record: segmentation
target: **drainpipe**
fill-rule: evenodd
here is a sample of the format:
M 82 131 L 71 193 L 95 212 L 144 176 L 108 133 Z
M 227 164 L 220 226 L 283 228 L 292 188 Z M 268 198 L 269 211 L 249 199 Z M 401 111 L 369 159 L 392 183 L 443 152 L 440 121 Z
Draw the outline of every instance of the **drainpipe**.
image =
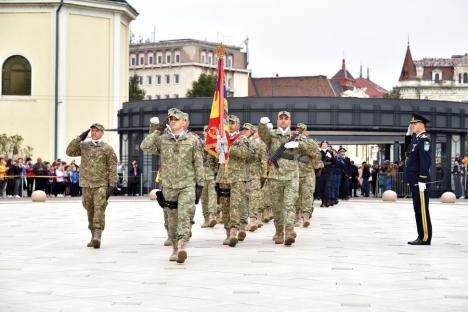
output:
M 54 159 L 57 159 L 58 155 L 58 127 L 58 86 L 59 76 L 58 78 L 59 72 L 59 13 L 63 5 L 64 1 L 65 0 L 61 0 L 59 5 L 56 11 L 56 36 L 55 40 L 56 44 L 55 49 L 55 94 L 54 117 Z

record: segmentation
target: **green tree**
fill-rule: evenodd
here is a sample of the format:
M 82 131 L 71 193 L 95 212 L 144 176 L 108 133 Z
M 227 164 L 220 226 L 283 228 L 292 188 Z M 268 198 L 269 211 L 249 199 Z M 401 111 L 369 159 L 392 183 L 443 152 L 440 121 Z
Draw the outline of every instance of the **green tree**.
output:
M 187 91 L 187 97 L 212 97 L 214 94 L 215 89 L 216 85 L 216 76 L 204 74 L 204 73 L 199 76 L 199 77 L 197 81 L 192 82 L 192 89 Z
M 31 157 L 32 155 L 33 148 L 29 146 L 21 147 L 24 140 L 21 135 L 12 135 L 10 136 L 4 133 L 0 135 L 0 154 L 4 154 L 8 157 L 20 156 L 25 157 Z
M 142 89 L 139 86 L 139 79 L 140 79 L 138 75 L 135 74 L 130 78 L 129 83 L 129 101 L 134 101 L 143 100 L 145 97 L 146 92 Z
M 400 99 L 400 90 L 397 88 L 391 88 L 393 89 L 384 94 L 384 98 L 395 99 Z

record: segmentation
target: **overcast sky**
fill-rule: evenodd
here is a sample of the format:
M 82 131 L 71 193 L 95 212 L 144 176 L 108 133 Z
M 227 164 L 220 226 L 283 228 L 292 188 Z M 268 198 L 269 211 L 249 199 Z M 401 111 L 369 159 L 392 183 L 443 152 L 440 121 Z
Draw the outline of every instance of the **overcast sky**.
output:
M 366 69 L 370 66 L 370 79 L 387 89 L 392 88 L 398 81 L 409 36 L 413 59 L 426 57 L 449 58 L 452 54 L 468 54 L 468 0 L 393 0 L 389 1 L 367 0 L 239 0 L 231 1 L 209 0 L 127 0 L 140 14 L 130 27 L 136 37 L 153 38 L 153 30 L 156 26 L 156 40 L 191 38 L 240 45 L 248 35 L 249 40 L 250 62 L 249 66 L 253 77 L 286 76 L 325 75 L 330 78 L 340 69 L 343 56 L 346 60 L 347 68 L 355 78 L 359 75 L 359 67 L 363 65 L 363 75 L 366 76 Z

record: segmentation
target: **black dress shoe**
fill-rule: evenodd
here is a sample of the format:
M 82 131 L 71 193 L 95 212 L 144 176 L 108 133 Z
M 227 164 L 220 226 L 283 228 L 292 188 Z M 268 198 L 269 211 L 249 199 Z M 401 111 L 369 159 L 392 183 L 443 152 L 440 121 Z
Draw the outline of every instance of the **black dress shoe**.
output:
M 429 241 L 423 241 L 422 239 L 418 238 L 417 239 L 413 241 L 409 241 L 408 244 L 413 245 L 431 245 L 431 242 Z

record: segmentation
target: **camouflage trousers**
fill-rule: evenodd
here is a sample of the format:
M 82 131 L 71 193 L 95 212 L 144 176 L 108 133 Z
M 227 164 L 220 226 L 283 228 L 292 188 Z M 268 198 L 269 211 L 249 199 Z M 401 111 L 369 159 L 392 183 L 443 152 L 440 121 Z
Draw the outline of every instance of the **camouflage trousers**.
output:
M 267 182 L 271 183 L 270 188 L 271 193 L 270 193 L 273 209 L 274 221 L 276 225 L 285 226 L 294 226 L 295 216 L 295 207 L 298 196 L 299 184 L 299 177 L 291 180 L 281 180 L 271 179 Z
M 260 178 L 254 178 L 253 180 L 249 181 L 249 182 L 247 186 L 248 192 L 247 191 L 248 197 L 248 198 L 249 217 L 253 217 L 258 218 L 260 213 L 263 211 L 264 202 L 263 201 L 263 192 L 261 188 L 261 185 Z
M 296 213 L 309 213 L 309 215 L 312 215 L 314 209 L 313 206 L 313 195 L 315 191 L 315 175 L 309 174 L 299 178 L 299 194 L 298 199 L 296 203 Z
M 88 187 L 82 187 L 82 203 L 84 207 L 87 211 L 88 221 L 88 227 L 90 230 L 99 229 L 104 230 L 105 226 L 105 210 L 108 204 L 106 199 L 108 186 L 103 187 L 98 187 L 94 188 Z
M 215 188 L 216 183 L 215 180 L 205 180 L 204 187 L 203 189 L 201 198 L 203 214 L 204 217 L 207 218 L 209 214 L 213 214 L 217 212 L 217 196 Z
M 262 213 L 263 211 L 264 210 L 270 208 L 274 207 L 273 206 L 271 199 L 271 179 L 266 179 L 266 180 L 262 189 L 260 190 L 262 194 L 263 201 L 260 209 Z
M 195 185 L 180 189 L 164 188 L 163 190 L 163 194 L 166 201 L 178 202 L 178 208 L 174 209 L 164 208 L 165 212 L 167 215 L 167 222 L 168 238 L 172 240 L 178 240 L 183 239 L 187 241 L 190 239 L 191 224 L 191 220 L 193 212 L 195 197 Z
M 237 229 L 239 228 L 240 218 L 238 208 L 236 205 L 232 205 L 233 193 L 232 184 L 226 184 L 220 183 L 219 186 L 222 189 L 230 189 L 231 195 L 228 197 L 220 196 L 219 200 L 220 202 L 220 206 L 222 213 L 222 217 L 225 230 L 226 229 L 236 228 Z M 234 200 L 236 197 L 234 195 Z M 245 182 L 240 182 L 243 183 Z

